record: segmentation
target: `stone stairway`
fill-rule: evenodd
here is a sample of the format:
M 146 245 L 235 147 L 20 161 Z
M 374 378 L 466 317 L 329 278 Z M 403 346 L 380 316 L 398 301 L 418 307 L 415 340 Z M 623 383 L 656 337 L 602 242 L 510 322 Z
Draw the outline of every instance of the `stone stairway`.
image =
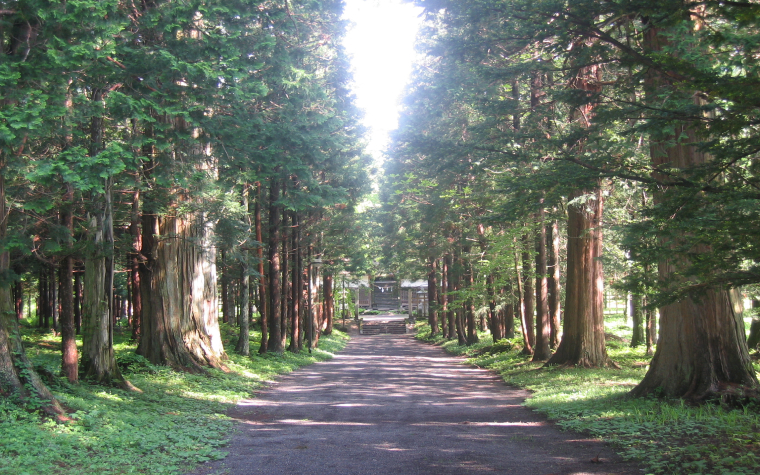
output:
M 390 321 L 364 321 L 361 326 L 361 334 L 366 335 L 391 334 L 405 334 L 407 330 L 406 325 L 404 320 L 394 320 Z

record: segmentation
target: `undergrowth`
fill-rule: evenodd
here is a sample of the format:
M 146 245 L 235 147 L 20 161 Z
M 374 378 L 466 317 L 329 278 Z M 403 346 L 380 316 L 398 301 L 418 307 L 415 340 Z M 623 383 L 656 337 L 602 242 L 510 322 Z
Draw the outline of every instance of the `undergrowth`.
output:
M 316 361 L 328 359 L 345 345 L 347 336 L 339 331 L 330 336 L 321 336 L 319 343 L 320 348 L 312 352 L 257 355 L 246 357 L 231 353 L 225 363 L 231 371 L 210 370 L 204 375 L 175 372 L 169 368 L 154 366 L 134 353 L 134 346 L 118 333 L 115 338 L 117 360 L 128 380 L 143 392 L 139 393 L 82 383 L 70 386 L 62 377 L 47 382 L 55 395 L 69 411 L 70 423 L 58 423 L 23 410 L 6 400 L 0 398 L 0 475 L 61 474 L 169 474 L 185 472 L 197 463 L 225 457 L 224 446 L 230 435 L 234 422 L 224 415 L 227 408 L 275 377 Z M 60 374 L 60 338 L 24 326 L 23 334 L 28 354 L 38 368 L 44 368 L 49 375 Z M 235 328 L 222 326 L 225 348 L 234 348 Z M 253 353 L 258 347 L 260 333 L 251 331 L 251 346 Z
M 646 469 L 646 474 L 701 474 L 746 475 L 760 473 L 760 408 L 751 405 L 743 408 L 726 407 L 715 404 L 692 406 L 678 400 L 664 400 L 652 398 L 630 398 L 627 393 L 644 377 L 650 358 L 643 347 L 633 348 L 628 347 L 630 331 L 621 315 L 607 316 L 608 354 L 622 369 L 543 368 L 541 363 L 531 363 L 529 357 L 520 354 L 522 339 L 501 340 L 494 345 L 489 334 L 481 333 L 479 344 L 464 346 L 431 334 L 426 322 L 418 324 L 417 338 L 440 345 L 452 354 L 466 356 L 469 363 L 498 372 L 508 384 L 532 390 L 533 395 L 524 403 L 527 407 L 545 414 L 562 428 L 585 433 L 612 443 L 623 457 L 640 462 Z

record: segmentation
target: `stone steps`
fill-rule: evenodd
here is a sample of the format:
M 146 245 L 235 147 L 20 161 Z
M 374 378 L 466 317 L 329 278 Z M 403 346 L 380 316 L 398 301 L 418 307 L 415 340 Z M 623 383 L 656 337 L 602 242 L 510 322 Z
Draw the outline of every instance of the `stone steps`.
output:
M 391 334 L 405 334 L 407 330 L 405 322 L 402 320 L 395 320 L 397 321 L 381 322 L 363 322 L 361 328 L 361 334 L 366 335 Z

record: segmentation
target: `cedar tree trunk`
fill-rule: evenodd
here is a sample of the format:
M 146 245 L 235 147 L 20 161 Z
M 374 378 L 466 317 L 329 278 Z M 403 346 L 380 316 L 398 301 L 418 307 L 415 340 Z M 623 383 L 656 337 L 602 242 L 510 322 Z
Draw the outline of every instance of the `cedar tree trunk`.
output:
M 518 267 L 519 257 L 519 253 L 516 252 L 514 262 L 515 277 L 517 292 L 517 300 L 516 304 L 519 314 L 521 326 L 521 331 L 524 343 L 523 349 L 521 353 L 525 355 L 533 355 L 533 349 L 530 336 L 532 332 L 529 329 L 526 319 L 526 314 L 524 302 L 524 296 L 521 273 Z
M 532 355 L 535 350 L 535 335 L 534 304 L 535 298 L 533 280 L 534 276 L 533 267 L 533 258 L 531 250 L 534 247 L 529 234 L 525 234 L 522 239 L 523 243 L 522 261 L 523 269 L 523 295 L 524 317 L 525 331 L 528 338 Z
M 292 282 L 290 278 L 290 229 L 290 222 L 289 224 L 290 213 L 283 207 L 282 211 L 281 232 L 280 238 L 281 244 L 281 271 L 282 281 L 280 310 L 281 346 L 283 350 L 286 348 L 288 333 L 288 326 L 291 306 L 292 288 Z M 287 182 L 283 179 L 283 195 L 287 194 Z
M 13 299 L 11 289 L 9 285 L 0 285 L 0 397 L 4 399 L 16 399 L 23 403 L 32 400 L 39 404 L 44 412 L 49 415 L 62 415 L 64 411 L 37 374 L 31 362 L 27 357 L 23 346 L 17 320 L 13 311 Z M 0 150 L 0 239 L 5 239 L 9 212 L 6 201 L 4 170 L 5 166 L 5 158 Z M 0 273 L 5 273 L 9 268 L 10 255 L 7 251 L 1 250 L 0 255 Z
M 436 335 L 439 333 L 438 320 L 438 302 L 437 259 L 432 256 L 429 260 L 428 287 L 428 322 L 430 326 L 432 335 Z
M 256 182 L 256 199 L 254 209 L 254 224 L 258 246 L 256 251 L 258 260 L 259 286 L 258 298 L 261 330 L 261 340 L 258 352 L 260 354 L 266 353 L 268 346 L 268 317 L 269 313 L 267 293 L 267 289 L 265 281 L 265 271 L 263 251 L 262 221 L 261 214 L 262 193 L 261 192 L 262 187 L 261 182 Z
M 442 260 L 441 279 L 441 288 L 439 294 L 439 303 L 441 311 L 442 334 L 444 338 L 449 339 L 450 335 L 448 316 L 448 282 L 449 266 L 445 255 Z
M 539 212 L 539 227 L 536 240 L 536 327 L 534 352 L 532 361 L 542 361 L 546 360 L 551 356 L 550 347 L 550 341 L 551 331 L 548 296 L 547 261 L 546 238 L 546 228 L 544 224 L 544 212 L 543 209 Z
M 590 367 L 599 367 L 610 366 L 611 362 L 606 354 L 604 327 L 603 302 L 603 283 L 602 264 L 599 259 L 602 253 L 602 234 L 601 221 L 603 206 L 601 188 L 587 192 L 577 191 L 571 195 L 570 200 L 590 193 L 594 193 L 594 198 L 568 207 L 568 237 L 566 299 L 564 307 L 563 336 L 556 353 L 548 360 L 547 365 L 560 365 Z
M 76 337 L 74 311 L 74 288 L 73 281 L 74 265 L 72 253 L 73 215 L 73 202 L 74 192 L 72 184 L 67 184 L 64 199 L 64 204 L 61 210 L 61 226 L 67 230 L 69 234 L 66 244 L 67 254 L 62 258 L 59 269 L 59 278 L 61 289 L 61 294 L 60 298 L 61 308 L 60 320 L 61 324 L 62 354 L 62 374 L 72 383 L 78 382 L 78 350 L 76 344 Z
M 559 256 L 560 252 L 559 231 L 557 220 L 553 220 L 548 233 L 547 241 L 549 248 L 547 261 L 548 273 L 548 299 L 550 316 L 551 334 L 550 346 L 554 351 L 559 345 L 560 340 L 561 318 L 560 302 L 561 300 L 560 267 Z
M 737 293 L 711 287 L 698 298 L 688 297 L 660 308 L 660 335 L 655 353 L 646 376 L 630 393 L 635 396 L 654 394 L 696 401 L 718 398 L 731 400 L 757 394 L 759 384 L 750 360 L 746 342 L 740 302 Z M 676 124 L 673 136 L 678 140 L 653 142 L 649 147 L 654 167 L 665 167 L 685 170 L 702 165 L 710 160 L 710 156 L 700 151 L 693 144 L 700 140 L 688 122 Z M 677 257 L 660 261 L 658 266 L 659 280 L 665 285 L 672 281 L 680 268 L 688 266 L 687 257 Z M 667 40 L 658 28 L 650 26 L 645 32 L 644 45 L 651 51 L 661 51 L 667 47 Z M 649 91 L 670 87 L 669 81 L 655 71 L 650 71 L 646 79 Z M 668 199 L 668 190 L 664 187 L 655 197 L 655 201 L 663 202 Z M 709 246 L 701 245 L 691 251 L 696 254 L 710 252 Z M 699 105 L 700 99 L 694 94 L 695 105 Z
M 142 238 L 140 230 L 140 192 L 139 189 L 134 192 L 133 197 L 132 209 L 130 227 L 130 231 L 132 238 L 132 251 L 130 255 L 131 274 L 130 272 L 132 295 L 132 340 L 139 344 L 141 332 L 142 320 L 142 297 L 140 289 L 140 263 L 142 252 Z
M 279 245 L 280 238 L 281 212 L 278 203 L 280 192 L 280 181 L 272 177 L 270 185 L 269 216 L 269 240 L 268 244 L 269 276 L 269 333 L 267 351 L 282 353 L 284 349 L 281 343 L 281 271 Z
M 323 278 L 323 283 L 324 287 L 323 291 L 324 301 L 323 308 L 325 323 L 324 335 L 330 335 L 333 329 L 334 313 L 333 283 L 333 275 L 325 271 Z
M 96 211 L 90 221 L 90 231 L 92 235 L 92 246 L 85 260 L 84 292 L 83 301 L 83 343 L 81 367 L 83 376 L 100 384 L 112 384 L 127 388 L 131 387 L 124 379 L 116 363 L 113 347 L 113 320 L 112 316 L 113 294 L 113 279 L 114 273 L 113 252 L 114 248 L 111 195 L 111 179 L 107 178 L 103 196 L 104 203 L 101 209 Z
M 141 287 L 143 294 L 143 332 L 138 352 L 154 364 L 170 366 L 178 370 L 200 372 L 207 366 L 224 369 L 221 361 L 225 357 L 218 324 L 217 285 L 215 248 L 211 244 L 211 223 L 204 222 L 203 213 L 198 212 L 184 216 L 143 214 L 143 253 L 146 259 L 141 266 Z
M 293 260 L 291 299 L 292 299 L 291 322 L 291 340 L 288 350 L 294 353 L 298 353 L 302 347 L 301 315 L 302 311 L 303 267 L 303 260 L 301 248 L 302 232 L 300 225 L 300 217 L 298 212 L 293 212 L 293 231 L 291 234 L 292 238 Z

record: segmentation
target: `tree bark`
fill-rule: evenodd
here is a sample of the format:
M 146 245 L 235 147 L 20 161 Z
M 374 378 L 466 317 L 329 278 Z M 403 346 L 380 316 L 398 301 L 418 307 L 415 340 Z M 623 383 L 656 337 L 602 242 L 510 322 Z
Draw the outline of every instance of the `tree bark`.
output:
M 494 342 L 504 338 L 501 317 L 496 308 L 496 300 L 494 288 L 494 277 L 492 273 L 486 276 L 486 287 L 489 321 L 489 328 Z
M 74 271 L 74 314 L 75 330 L 76 334 L 81 334 L 81 326 L 82 320 L 81 316 L 82 312 L 83 292 L 83 287 L 82 283 L 83 277 L 83 271 L 81 268 Z
M 464 303 L 465 318 L 467 326 L 467 329 L 466 341 L 469 346 L 476 343 L 480 340 L 477 333 L 477 324 L 475 316 L 474 301 L 471 295 L 474 283 L 474 274 L 473 267 L 469 259 L 466 257 L 462 259 L 463 264 L 465 288 L 467 292 L 467 296 Z M 465 255 L 469 254 L 470 249 L 466 247 L 464 251 Z
M 106 177 L 106 184 L 102 199 L 101 209 L 97 210 L 90 220 L 91 247 L 85 260 L 85 272 L 83 314 L 83 342 L 81 368 L 84 377 L 100 384 L 115 385 L 126 388 L 132 388 L 123 377 L 116 363 L 113 345 L 113 320 L 112 316 L 113 292 L 113 234 L 111 192 L 111 179 Z
M 439 333 L 438 318 L 438 287 L 437 268 L 438 260 L 434 257 L 430 257 L 429 260 L 428 285 L 428 322 L 430 326 L 432 335 L 436 335 Z
M 454 301 L 454 292 L 456 288 L 455 279 L 455 272 L 453 268 L 453 259 L 451 254 L 447 254 L 446 258 L 447 262 L 447 286 L 446 299 L 449 334 L 448 338 L 451 339 L 458 335 L 457 322 L 457 315 L 453 305 Z
M 449 297 L 451 306 L 454 307 L 453 303 L 455 293 L 459 294 L 462 289 L 463 273 L 463 262 L 460 250 L 456 249 L 452 264 L 453 270 L 452 285 L 452 292 Z M 465 307 L 464 303 L 461 303 L 456 306 L 455 313 L 455 326 L 458 343 L 460 345 L 467 345 L 467 337 L 465 325 Z
M 248 309 L 250 298 L 250 275 L 247 255 L 247 251 L 244 251 L 243 262 L 240 267 L 241 271 L 240 285 L 242 317 L 239 322 L 239 334 L 236 346 L 236 352 L 241 355 L 246 356 L 250 355 L 250 345 Z
M 539 227 L 535 242 L 536 246 L 536 327 L 534 352 L 532 361 L 542 361 L 547 360 L 551 356 L 550 345 L 551 328 L 548 299 L 548 286 L 547 271 L 546 228 L 544 222 L 544 211 L 542 208 L 538 215 Z
M 132 237 L 131 268 L 131 272 L 130 276 L 132 293 L 131 297 L 132 305 L 132 340 L 139 344 L 141 334 L 142 320 L 142 296 L 140 288 L 140 273 L 139 271 L 142 252 L 142 237 L 140 229 L 140 192 L 138 188 L 133 194 L 133 199 L 130 226 L 130 232 Z
M 515 334 L 514 329 L 515 305 L 513 302 L 509 302 L 504 305 L 504 309 L 502 310 L 503 332 L 503 338 L 513 338 Z
M 522 336 L 524 343 L 523 349 L 521 353 L 525 355 L 533 355 L 533 347 L 531 343 L 531 336 L 532 331 L 528 325 L 526 317 L 526 313 L 524 301 L 524 294 L 521 273 L 518 266 L 520 253 L 515 252 L 514 266 L 517 295 L 517 300 L 516 304 L 520 319 Z
M 296 353 L 300 352 L 303 340 L 302 335 L 301 321 L 303 305 L 302 306 L 303 294 L 303 257 L 301 244 L 302 238 L 302 231 L 301 227 L 300 216 L 298 212 L 293 212 L 293 225 L 294 227 L 292 235 L 293 239 L 292 246 L 293 250 L 292 295 L 291 334 L 291 339 L 289 347 L 289 351 Z
M 282 353 L 284 349 L 281 344 L 281 269 L 279 248 L 281 211 L 278 202 L 280 194 L 280 183 L 278 179 L 272 178 L 270 184 L 269 219 L 269 240 L 268 244 L 269 276 L 269 334 L 267 351 Z
M 534 306 L 535 298 L 533 281 L 534 277 L 533 266 L 533 255 L 532 257 L 533 241 L 528 233 L 522 236 L 523 248 L 522 256 L 523 276 L 523 297 L 524 315 L 525 331 L 528 337 L 532 355 L 535 350 L 535 333 Z
M 202 372 L 206 366 L 225 369 L 222 361 L 225 357 L 218 322 L 216 265 L 215 249 L 211 244 L 211 223 L 205 222 L 203 213 L 199 211 L 185 216 L 159 215 L 144 213 L 142 220 L 143 242 L 143 253 L 146 258 L 140 267 L 143 298 L 143 333 L 138 352 L 154 364 L 167 365 L 181 371 Z
M 334 313 L 333 283 L 333 275 L 325 271 L 323 278 L 323 292 L 324 298 L 323 311 L 325 322 L 325 328 L 323 334 L 326 335 L 330 335 L 333 329 Z
M 268 318 L 270 311 L 268 306 L 267 289 L 265 278 L 265 262 L 263 253 L 264 247 L 263 239 L 261 210 L 262 198 L 262 186 L 261 182 L 256 182 L 256 198 L 254 210 L 254 225 L 258 244 L 257 251 L 259 278 L 259 306 L 261 333 L 261 340 L 258 352 L 260 354 L 266 353 L 268 346 Z
M 571 202 L 577 198 L 580 202 L 568 206 L 568 244 L 566 294 L 562 339 L 555 354 L 548 360 L 547 365 L 565 365 L 589 367 L 614 366 L 606 354 L 604 327 L 603 269 L 600 260 L 602 253 L 602 224 L 603 202 L 600 182 L 592 189 L 576 190 L 568 196 Z M 576 89 L 590 95 L 601 92 L 601 67 L 597 64 L 580 67 L 571 85 Z M 575 109 L 570 117 L 582 127 L 590 127 L 596 102 L 588 102 Z M 584 145 L 582 141 L 575 145 L 579 152 L 583 150 Z M 592 47 L 592 40 L 586 40 L 584 47 Z
M 33 365 L 26 355 L 19 329 L 17 320 L 13 311 L 12 291 L 9 284 L 0 284 L 0 396 L 4 399 L 16 398 L 23 403 L 35 401 L 47 415 L 60 416 L 65 412 L 39 377 L 34 369 Z M 9 212 L 6 199 L 5 182 L 5 171 L 6 161 L 4 152 L 0 151 L 0 239 L 4 240 L 7 235 L 7 227 Z M 9 253 L 3 249 L 0 253 L 0 273 L 4 273 L 9 269 L 10 259 Z
M 657 335 L 656 314 L 654 310 L 650 309 L 645 309 L 646 323 L 646 329 L 645 333 L 646 339 L 646 355 L 654 355 L 654 347 Z M 644 300 L 644 305 L 646 305 L 646 297 Z
M 445 255 L 442 260 L 441 279 L 441 290 L 439 293 L 439 298 L 441 310 L 442 333 L 444 338 L 449 339 L 451 338 L 451 334 L 448 315 L 448 291 L 449 269 L 449 263 Z
M 74 316 L 74 297 L 73 274 L 74 270 L 72 237 L 73 233 L 73 207 L 74 190 L 72 184 L 67 184 L 63 199 L 64 203 L 61 210 L 61 226 L 69 232 L 65 246 L 67 253 L 61 260 L 59 271 L 59 278 L 61 289 L 61 312 L 60 319 L 61 323 L 62 353 L 62 374 L 72 383 L 78 383 L 78 351 L 76 343 L 76 336 Z
M 50 303 L 53 331 L 58 332 L 59 330 L 59 291 L 56 277 L 58 273 L 57 271 L 58 263 L 54 262 L 49 265 L 49 277 L 48 281 L 49 287 Z
M 549 244 L 548 261 L 548 300 L 550 316 L 550 348 L 554 350 L 559 346 L 560 339 L 561 317 L 560 303 L 561 299 L 560 264 L 559 256 L 560 252 L 559 229 L 557 220 L 553 220 L 548 232 L 547 243 Z
M 226 254 L 224 250 L 221 250 L 221 261 L 222 265 L 221 270 L 221 287 L 222 323 L 229 323 L 230 319 L 230 312 L 231 308 L 230 303 L 230 290 L 229 286 L 231 278 L 230 273 L 229 275 L 230 270 L 226 260 Z
M 308 260 L 307 289 L 308 309 L 307 314 L 308 349 L 310 353 L 313 348 L 315 348 L 315 336 L 317 329 L 318 322 L 316 320 L 316 304 L 315 300 L 316 288 L 315 282 L 317 273 L 313 265 L 314 257 L 312 246 L 310 244 L 308 252 Z M 372 280 L 370 277 L 370 289 L 372 286 Z M 371 306 L 371 296 L 370 298 L 370 308 Z
M 116 363 L 113 347 L 113 336 L 114 324 L 113 319 L 114 245 L 112 191 L 113 179 L 109 176 L 105 178 L 103 194 L 94 198 L 97 208 L 93 212 L 90 219 L 91 247 L 85 259 L 85 272 L 83 312 L 83 341 L 81 366 L 84 377 L 100 384 L 112 384 L 127 388 L 132 387 L 123 377 Z M 103 149 L 104 119 L 99 112 L 90 119 L 90 155 L 94 157 Z M 103 108 L 103 89 L 93 89 L 91 101 L 96 108 Z
M 644 332 L 644 310 L 642 306 L 643 296 L 636 294 L 632 294 L 632 334 L 630 346 L 634 348 L 645 343 Z
M 34 401 L 35 405 L 40 405 L 43 412 L 52 416 L 60 416 L 64 414 L 64 410 L 36 373 L 32 363 L 26 355 L 19 330 L 18 323 L 13 313 L 11 289 L 6 286 L 0 286 L 0 398 L 7 399 L 15 399 L 22 403 Z M 8 256 L 0 256 L 0 270 L 8 261 Z
M 717 398 L 731 400 L 741 399 L 747 395 L 756 395 L 760 387 L 749 357 L 742 316 L 741 300 L 735 292 L 710 287 L 698 298 L 688 297 L 660 308 L 660 335 L 655 353 L 646 376 L 630 393 L 635 396 L 654 394 L 699 402 Z M 651 160 L 655 168 L 664 167 L 680 169 L 687 173 L 690 168 L 699 166 L 710 160 L 710 156 L 698 150 L 694 144 L 699 140 L 692 125 L 684 122 L 676 125 L 671 140 L 653 141 L 650 145 Z M 686 257 L 678 257 L 660 261 L 658 266 L 659 280 L 666 287 L 676 278 L 678 270 L 689 265 Z M 667 47 L 668 40 L 659 28 L 650 24 L 645 32 L 644 43 L 649 51 L 660 52 Z M 651 71 L 645 79 L 649 92 L 670 87 L 669 83 L 655 71 Z M 655 203 L 668 200 L 668 190 L 664 188 L 655 195 Z M 709 246 L 701 245 L 691 251 L 697 254 L 710 252 Z M 692 98 L 698 106 L 701 100 L 695 93 Z
M 38 321 L 38 328 L 49 328 L 47 310 L 47 266 L 43 265 L 39 268 L 38 287 L 38 295 L 37 310 L 36 310 Z
M 237 353 L 244 356 L 249 356 L 250 352 L 250 343 L 248 309 L 250 301 L 250 285 L 249 254 L 247 241 L 245 241 L 245 249 L 242 253 L 241 274 L 240 283 L 241 281 L 241 298 L 242 318 L 239 319 L 239 333 L 236 348 Z M 242 206 L 248 213 L 249 209 L 249 193 L 250 189 L 248 184 L 244 184 L 242 192 Z M 249 222 L 249 232 L 250 230 L 250 220 Z
M 290 244 L 290 226 L 289 222 L 290 214 L 284 207 L 282 210 L 281 233 L 280 237 L 281 245 L 281 269 L 282 283 L 280 311 L 281 345 L 284 351 L 286 347 L 288 332 L 288 325 L 290 318 L 292 291 L 292 282 L 290 278 L 290 265 L 291 261 Z M 287 194 L 287 181 L 283 180 L 283 195 Z
M 562 339 L 556 353 L 549 360 L 546 365 L 560 365 L 590 367 L 603 367 L 613 365 L 606 354 L 604 327 L 603 302 L 603 277 L 600 259 L 602 252 L 602 233 L 601 222 L 603 207 L 601 187 L 587 192 L 577 191 L 570 196 L 570 200 L 592 193 L 594 198 L 580 204 L 568 206 L 568 227 L 567 276 Z

